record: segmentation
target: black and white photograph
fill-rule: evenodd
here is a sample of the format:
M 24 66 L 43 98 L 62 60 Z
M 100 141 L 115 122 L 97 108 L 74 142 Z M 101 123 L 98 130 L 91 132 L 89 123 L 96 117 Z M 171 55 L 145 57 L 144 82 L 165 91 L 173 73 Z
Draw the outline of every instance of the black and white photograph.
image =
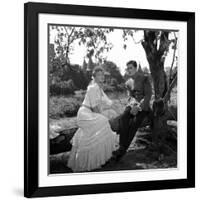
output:
M 25 105 L 25 117 L 27 121 L 25 125 L 24 178 L 25 196 L 31 197 L 104 193 L 194 187 L 194 67 L 194 17 L 194 13 L 180 12 L 100 7 L 57 4 L 27 3 L 25 7 L 25 61 Z
M 1 10 L 2 20 L 0 33 L 1 43 L 1 125 L 1 186 L 0 199 L 19 200 L 30 198 L 58 200 L 124 200 L 168 200 L 175 199 L 188 200 L 199 199 L 200 190 L 200 154 L 200 133 L 200 92 L 199 88 L 200 82 L 200 56 L 196 56 L 200 50 L 200 3 L 196 0 L 178 2 L 173 0 L 162 1 L 156 0 L 151 1 L 145 0 L 136 1 L 128 0 L 33 0 L 2 1 Z
M 70 24 L 48 24 L 48 135 L 49 139 L 48 152 L 48 174 L 54 174 L 114 171 L 135 170 L 173 169 L 178 167 L 178 156 L 177 152 L 178 146 L 178 119 L 177 115 L 178 105 L 178 86 L 177 82 L 179 63 L 179 31 L 167 29 L 153 29 L 133 27 L 113 27 L 91 26 L 81 26 Z

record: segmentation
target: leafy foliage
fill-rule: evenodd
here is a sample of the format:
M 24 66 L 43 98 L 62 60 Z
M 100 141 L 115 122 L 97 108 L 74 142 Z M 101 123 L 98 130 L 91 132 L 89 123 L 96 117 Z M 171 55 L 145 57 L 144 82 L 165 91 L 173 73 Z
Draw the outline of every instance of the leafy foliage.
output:
M 58 97 L 57 96 L 55 97 L 51 97 L 49 103 L 49 117 L 53 119 L 56 119 L 64 117 L 69 117 L 76 116 L 79 108 L 82 102 L 82 100 L 77 98 L 70 97 L 66 97 L 68 98 L 62 96 Z
M 49 73 L 50 77 L 49 82 L 51 95 L 63 95 L 72 94 L 76 90 L 82 89 L 86 89 L 87 86 L 91 79 L 91 72 L 95 66 L 95 65 L 103 63 L 105 59 L 104 56 L 104 52 L 108 51 L 112 48 L 112 44 L 107 41 L 107 34 L 114 30 L 111 28 L 98 28 L 84 27 L 62 26 L 50 26 L 50 33 L 54 31 L 54 39 L 53 44 L 49 43 Z M 80 45 L 84 45 L 86 48 L 86 54 L 84 59 L 83 66 L 75 65 L 70 63 L 70 55 L 74 50 L 75 40 Z M 119 84 L 122 82 L 122 77 L 117 66 L 113 63 L 110 64 L 112 68 L 109 70 Z M 106 63 L 105 65 L 107 72 L 109 67 L 106 67 L 110 63 Z M 89 61 L 86 63 L 85 57 Z
M 76 64 L 71 64 L 62 58 L 65 56 L 56 56 L 54 45 L 50 44 L 49 47 L 49 81 L 50 95 L 64 95 L 73 94 L 75 90 L 79 90 L 81 89 L 85 90 L 88 84 L 91 80 L 91 72 L 95 66 L 99 64 L 100 60 L 99 60 L 95 64 L 92 58 L 94 56 L 96 47 L 93 42 L 97 40 L 96 35 L 93 41 L 89 45 L 90 49 L 87 53 L 86 57 L 88 58 L 88 63 L 84 58 L 83 65 L 84 66 L 80 66 Z M 106 80 L 105 91 L 112 91 L 117 88 L 121 91 L 123 87 L 118 87 L 118 85 L 123 83 L 123 78 L 118 67 L 117 68 L 116 64 L 110 61 L 104 61 L 103 67 L 107 73 Z M 105 39 L 104 31 L 95 29 L 96 33 L 98 30 L 99 37 Z M 88 29 L 86 34 L 91 36 L 95 33 Z M 62 55 L 64 55 L 64 51 L 62 51 Z M 82 42 L 86 42 L 84 39 Z M 64 36 L 61 34 L 62 38 Z
M 102 66 L 106 72 L 108 72 L 111 76 L 112 77 L 111 81 L 111 85 L 115 86 L 116 85 L 122 83 L 124 81 L 119 69 L 115 63 L 111 61 L 105 61 L 103 65 Z
M 171 71 L 172 73 L 172 69 L 176 52 L 175 51 L 177 47 L 177 40 L 176 33 L 174 32 L 165 31 L 159 30 L 136 30 L 124 29 L 123 32 L 123 36 L 125 43 L 128 38 L 129 37 L 133 38 L 134 42 L 136 43 L 140 43 L 143 47 L 146 54 L 147 61 L 148 61 L 152 77 L 155 93 L 155 98 L 159 99 L 160 98 L 164 97 L 165 93 L 166 93 L 169 86 L 168 82 L 172 81 L 171 80 L 171 74 L 170 72 L 169 81 L 167 78 L 164 69 L 164 64 L 166 56 L 168 55 L 169 50 L 170 46 L 174 51 L 173 59 L 171 67 Z M 140 34 L 140 38 L 136 40 L 136 34 L 142 31 L 143 33 L 144 34 Z M 174 36 L 170 38 L 170 34 L 174 34 Z
M 99 61 L 103 61 L 103 53 L 104 51 L 108 51 L 112 48 L 112 44 L 107 42 L 107 37 L 106 35 L 114 29 L 110 28 L 99 28 L 85 27 L 63 26 L 51 26 L 50 29 L 50 34 L 52 30 L 55 33 L 54 40 L 56 55 L 56 57 L 58 57 L 67 63 L 71 63 L 70 62 L 69 54 L 73 53 L 75 40 L 76 41 L 77 41 L 79 45 L 84 45 L 87 49 L 87 53 L 93 52 L 94 57 Z

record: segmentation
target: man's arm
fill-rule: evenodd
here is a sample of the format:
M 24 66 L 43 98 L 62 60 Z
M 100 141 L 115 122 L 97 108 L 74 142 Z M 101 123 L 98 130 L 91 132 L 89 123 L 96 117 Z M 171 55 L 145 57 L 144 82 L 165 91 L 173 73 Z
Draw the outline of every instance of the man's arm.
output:
M 147 111 L 149 110 L 149 106 L 152 94 L 152 89 L 151 84 L 149 79 L 150 78 L 146 76 L 144 80 L 144 98 L 141 104 L 141 106 L 142 110 Z

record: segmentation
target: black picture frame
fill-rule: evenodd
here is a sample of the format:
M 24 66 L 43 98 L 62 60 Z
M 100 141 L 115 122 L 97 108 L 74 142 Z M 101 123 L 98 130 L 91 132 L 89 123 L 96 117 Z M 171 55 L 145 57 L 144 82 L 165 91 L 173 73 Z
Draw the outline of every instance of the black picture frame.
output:
M 53 4 L 41 3 L 24 3 L 24 85 L 24 193 L 25 197 L 41 197 L 48 196 L 71 195 L 102 193 L 121 192 L 136 191 L 153 190 L 195 187 L 195 13 L 191 12 L 162 11 L 158 10 L 150 10 L 138 9 L 102 7 L 75 5 Z M 187 178 L 185 179 L 164 180 L 133 182 L 124 182 L 108 184 L 77 185 L 71 186 L 39 187 L 38 180 L 38 151 L 38 137 L 39 133 L 38 128 L 38 116 L 39 112 L 38 101 L 38 88 L 39 84 L 38 75 L 38 18 L 39 13 L 60 14 L 69 15 L 114 17 L 127 18 L 148 19 L 159 20 L 180 21 L 187 22 Z

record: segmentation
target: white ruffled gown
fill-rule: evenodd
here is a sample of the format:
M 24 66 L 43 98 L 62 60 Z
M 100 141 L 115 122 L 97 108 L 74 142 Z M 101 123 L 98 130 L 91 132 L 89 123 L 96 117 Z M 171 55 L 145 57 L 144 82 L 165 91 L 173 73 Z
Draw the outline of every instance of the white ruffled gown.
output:
M 93 107 L 100 104 L 105 103 L 109 105 L 113 102 L 106 96 L 106 95 L 100 87 L 96 83 L 92 83 L 94 84 L 88 86 L 84 101 L 83 100 L 83 105 L 87 106 L 81 106 L 78 112 L 77 117 L 77 121 L 79 128 L 72 139 L 72 149 L 70 153 L 69 158 L 67 165 L 70 168 L 75 172 L 84 172 L 93 170 L 99 168 L 109 160 L 112 156 L 112 152 L 116 149 L 118 142 L 118 137 L 115 132 L 111 131 L 110 125 L 108 121 L 108 117 L 113 117 L 117 114 L 112 111 L 111 112 L 107 110 L 106 112 L 98 113 L 93 112 L 87 107 Z

